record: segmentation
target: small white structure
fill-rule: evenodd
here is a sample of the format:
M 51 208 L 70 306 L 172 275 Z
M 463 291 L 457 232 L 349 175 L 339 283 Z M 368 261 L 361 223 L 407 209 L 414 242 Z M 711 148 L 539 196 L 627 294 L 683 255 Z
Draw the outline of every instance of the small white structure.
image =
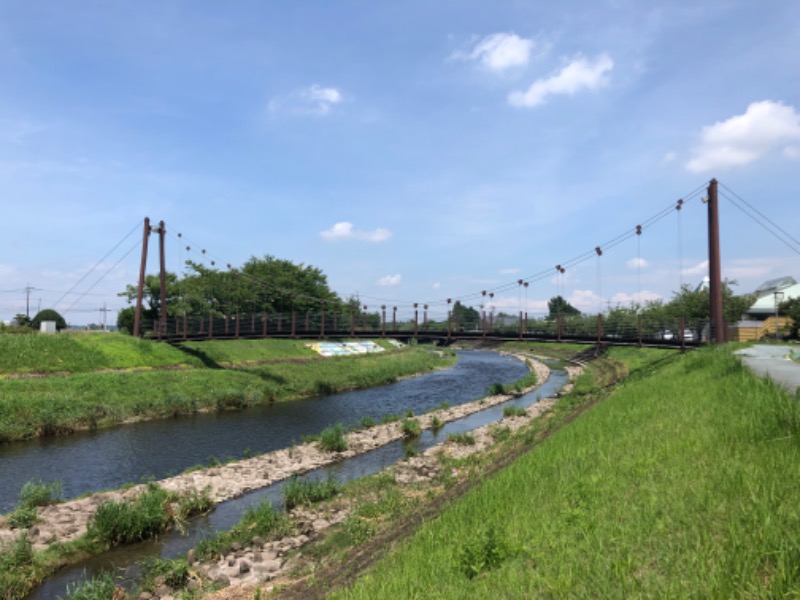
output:
M 40 325 L 40 332 L 47 334 L 53 334 L 57 333 L 56 321 L 42 321 Z

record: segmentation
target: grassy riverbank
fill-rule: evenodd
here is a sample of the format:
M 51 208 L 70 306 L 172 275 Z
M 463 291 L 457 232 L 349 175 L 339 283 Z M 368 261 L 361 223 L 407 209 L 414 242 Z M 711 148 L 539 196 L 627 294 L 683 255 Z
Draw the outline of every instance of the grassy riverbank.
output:
M 800 493 L 796 484 L 800 454 L 800 407 L 781 390 L 745 371 L 728 348 L 709 348 L 665 360 L 647 376 L 634 376 L 599 404 L 492 479 L 486 481 L 445 510 L 396 551 L 385 558 L 351 588 L 334 595 L 338 598 L 415 597 L 459 598 L 470 597 L 781 597 L 794 594 L 800 585 Z
M 51 373 L 46 377 L 7 378 L 0 380 L 0 442 L 108 426 L 132 419 L 158 419 L 205 410 L 238 409 L 262 403 L 283 401 L 388 383 L 398 378 L 453 364 L 455 357 L 449 354 L 443 356 L 419 347 L 364 356 L 323 359 L 295 340 L 231 340 L 185 344 L 185 350 L 162 344 L 110 334 L 106 335 L 46 336 L 0 336 L 0 357 L 23 356 L 9 361 L 19 369 L 13 373 Z M 2 362 L 8 376 L 10 367 Z

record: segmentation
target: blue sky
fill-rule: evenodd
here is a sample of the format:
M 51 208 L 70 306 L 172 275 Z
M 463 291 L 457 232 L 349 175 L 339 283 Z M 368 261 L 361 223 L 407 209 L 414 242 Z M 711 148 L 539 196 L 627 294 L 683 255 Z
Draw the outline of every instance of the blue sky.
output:
M 536 314 L 560 291 L 583 311 L 672 295 L 681 282 L 696 284 L 706 273 L 705 208 L 699 197 L 635 237 L 557 276 L 554 267 L 623 233 L 715 178 L 797 238 L 800 185 L 800 4 L 792 0 L 695 2 L 574 1 L 557 3 L 456 1 L 340 2 L 76 1 L 67 3 L 5 0 L 0 7 L 0 320 L 25 311 L 25 286 L 31 286 L 31 310 L 56 305 L 72 323 L 99 322 L 103 305 L 115 309 L 126 305 L 115 294 L 137 278 L 142 218 L 166 221 L 168 268 L 178 271 L 186 258 L 238 265 L 251 256 L 270 255 L 320 267 L 340 296 L 356 294 L 369 306 L 430 302 L 439 308 L 448 296 L 478 306 L 474 294 L 530 278 L 526 308 Z M 723 273 L 745 293 L 771 277 L 800 274 L 797 245 L 788 247 L 722 199 Z M 512 287 L 493 298 L 498 310 L 519 311 L 521 293 Z

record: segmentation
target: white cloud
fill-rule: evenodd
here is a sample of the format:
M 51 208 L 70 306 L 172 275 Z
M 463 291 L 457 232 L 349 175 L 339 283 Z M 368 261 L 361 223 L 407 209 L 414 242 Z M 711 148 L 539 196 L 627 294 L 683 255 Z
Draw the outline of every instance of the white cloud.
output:
M 800 159 L 800 148 L 793 146 L 788 146 L 783 149 L 783 155 L 787 158 L 794 160 Z
M 664 299 L 661 295 L 655 292 L 647 290 L 641 290 L 643 291 L 630 294 L 620 292 L 613 295 L 610 300 L 612 306 L 630 306 L 634 304 L 644 305 L 645 303 Z
M 682 270 L 682 274 L 688 276 L 704 276 L 708 275 L 709 264 L 708 260 L 705 260 L 694 266 L 685 268 Z
M 453 58 L 476 61 L 492 71 L 502 71 L 508 68 L 526 65 L 529 61 L 531 53 L 535 45 L 534 40 L 520 37 L 513 33 L 493 33 L 476 42 L 470 53 L 459 52 L 454 54 Z
M 674 161 L 677 157 L 677 153 L 673 151 L 671 151 L 666 153 L 662 159 L 663 164 L 664 163 L 669 163 Z
M 694 156 L 685 166 L 689 171 L 697 173 L 737 166 L 745 165 L 759 159 L 772 150 L 794 140 L 800 140 L 800 117 L 793 107 L 776 102 L 764 101 L 751 103 L 744 114 L 704 127 L 700 134 L 700 142 L 693 152 Z M 788 155 L 784 148 L 784 154 L 791 158 L 791 150 Z
M 432 288 L 437 290 L 441 288 L 441 283 L 437 281 L 432 286 Z
M 633 258 L 626 261 L 626 266 L 630 269 L 645 268 L 648 266 L 648 262 L 642 258 Z
M 599 88 L 609 83 L 606 74 L 613 68 L 614 62 L 608 54 L 603 53 L 591 61 L 582 56 L 578 56 L 556 74 L 548 78 L 536 80 L 526 91 L 516 91 L 509 94 L 508 101 L 512 106 L 532 108 L 544 103 L 548 96 L 560 94 L 573 95 L 582 90 L 591 90 Z
M 334 105 L 340 104 L 345 98 L 339 89 L 332 87 L 324 87 L 314 84 L 307 88 L 296 91 L 283 98 L 273 98 L 267 106 L 271 113 L 285 110 L 293 114 L 323 116 L 328 115 Z
M 519 268 L 504 268 L 499 271 L 501 275 L 502 274 L 507 275 L 515 274 L 519 272 Z
M 381 278 L 377 281 L 377 285 L 384 286 L 396 286 L 400 284 L 402 279 L 400 273 L 395 275 L 388 275 Z
M 376 243 L 388 240 L 392 235 L 390 231 L 383 228 L 379 228 L 372 231 L 363 231 L 355 229 L 352 223 L 348 222 L 338 222 L 329 229 L 321 232 L 320 235 L 323 239 L 330 241 L 351 240 L 366 241 Z

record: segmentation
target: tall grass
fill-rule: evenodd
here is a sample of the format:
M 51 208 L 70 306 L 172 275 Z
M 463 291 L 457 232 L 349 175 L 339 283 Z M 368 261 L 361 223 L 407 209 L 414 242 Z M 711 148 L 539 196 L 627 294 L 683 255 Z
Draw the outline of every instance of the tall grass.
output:
M 464 598 L 527 597 L 697 597 L 720 598 L 791 597 L 800 587 L 800 487 L 796 484 L 800 459 L 800 406 L 772 383 L 752 377 L 725 348 L 709 348 L 668 361 L 649 376 L 636 378 L 512 465 L 446 509 L 440 518 L 425 525 L 405 547 L 381 562 L 350 589 L 334 594 L 338 598 L 410 597 Z M 472 575 L 465 566 L 493 553 L 496 547 L 498 558 Z

